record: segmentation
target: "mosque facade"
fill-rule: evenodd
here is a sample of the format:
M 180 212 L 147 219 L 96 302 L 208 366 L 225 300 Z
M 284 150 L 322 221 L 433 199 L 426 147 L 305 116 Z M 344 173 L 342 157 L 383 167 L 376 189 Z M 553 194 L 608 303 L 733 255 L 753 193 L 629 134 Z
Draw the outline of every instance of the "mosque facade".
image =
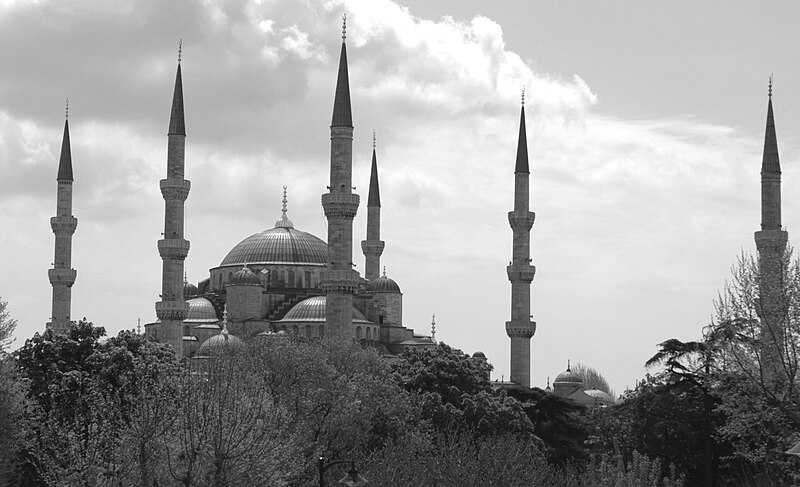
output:
M 384 272 L 380 275 L 380 260 L 385 244 L 380 238 L 380 201 L 377 160 L 374 138 L 369 193 L 367 203 L 367 235 L 361 245 L 366 261 L 366 275 L 362 277 L 354 270 L 352 225 L 360 202 L 359 195 L 352 192 L 352 153 L 353 131 L 346 46 L 343 34 L 331 126 L 330 184 L 321 199 L 328 225 L 327 242 L 297 228 L 288 215 L 287 189 L 284 185 L 282 212 L 274 227 L 246 237 L 229 251 L 217 266 L 210 268 L 208 277 L 194 285 L 185 279 L 184 265 L 190 246 L 183 233 L 184 205 L 190 191 L 190 182 L 185 179 L 185 131 L 181 69 L 179 55 L 168 134 L 167 177 L 160 182 L 165 203 L 164 238 L 157 242 L 162 262 L 162 292 L 155 306 L 157 320 L 145 326 L 145 333 L 162 342 L 170 344 L 179 356 L 190 357 L 205 354 L 212 343 L 226 343 L 253 337 L 285 333 L 309 339 L 332 337 L 365 341 L 385 353 L 395 354 L 407 347 L 429 347 L 435 345 L 431 337 L 417 334 L 403 325 L 402 294 L 399 285 Z

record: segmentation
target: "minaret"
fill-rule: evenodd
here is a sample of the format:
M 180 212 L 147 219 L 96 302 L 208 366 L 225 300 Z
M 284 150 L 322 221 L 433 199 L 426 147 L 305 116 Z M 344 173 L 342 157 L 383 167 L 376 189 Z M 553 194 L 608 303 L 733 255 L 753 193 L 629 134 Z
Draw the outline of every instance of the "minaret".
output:
M 365 272 L 365 279 L 372 280 L 379 278 L 380 258 L 384 249 L 385 242 L 380 239 L 380 208 L 381 208 L 376 155 L 376 144 L 375 133 L 373 130 L 373 149 L 370 181 L 367 206 L 367 217 L 366 240 L 361 242 L 362 250 L 365 256 L 366 263 Z
M 342 43 L 331 127 L 331 152 L 329 192 L 322 195 L 321 201 L 328 223 L 328 265 L 321 278 L 321 286 L 326 296 L 326 325 L 328 336 L 339 338 L 354 338 L 355 334 L 352 324 L 352 310 L 353 296 L 357 289 L 359 279 L 358 274 L 353 268 L 352 255 L 352 224 L 359 205 L 359 195 L 352 193 L 352 147 L 353 131 L 345 39 L 346 25 L 343 21 Z
M 511 381 L 526 388 L 530 387 L 530 340 L 536 329 L 536 323 L 531 320 L 530 307 L 530 286 L 535 274 L 535 267 L 531 265 L 530 252 L 530 232 L 536 215 L 529 211 L 529 171 L 527 147 L 523 90 L 515 173 L 514 210 L 508 213 L 509 222 L 513 232 L 512 261 L 507 268 L 507 274 L 511 284 L 511 321 L 506 322 L 506 331 L 511 341 L 510 353 L 511 361 Z
M 76 279 L 77 271 L 71 268 L 71 258 L 72 238 L 77 226 L 77 220 L 72 214 L 72 196 L 73 176 L 68 119 L 69 107 L 67 99 L 65 122 L 57 178 L 57 201 L 56 216 L 51 218 L 51 227 L 55 237 L 55 252 L 53 268 L 48 271 L 48 276 L 53 289 L 51 321 L 46 324 L 46 328 L 61 334 L 66 333 L 70 326 L 71 302 L 71 288 Z
M 765 376 L 774 376 L 781 368 L 781 355 L 787 309 L 783 283 L 784 269 L 784 257 L 789 233 L 782 229 L 781 218 L 781 173 L 772 103 L 772 76 L 770 76 L 768 95 L 768 106 L 765 137 L 761 171 L 761 211 L 762 219 L 760 231 L 755 232 L 755 241 L 758 253 L 759 277 L 759 303 L 758 308 L 761 326 L 763 348 L 761 352 Z
M 188 253 L 190 244 L 184 237 L 184 204 L 190 190 L 190 182 L 184 179 L 185 161 L 185 132 L 181 69 L 181 50 L 179 46 L 178 64 L 168 132 L 167 167 L 167 178 L 160 181 L 160 187 L 165 203 L 165 221 L 163 239 L 158 241 L 158 249 L 163 262 L 162 271 L 162 288 L 161 299 L 155 306 L 157 316 L 160 321 L 159 340 L 171 345 L 178 356 L 182 358 L 182 322 L 186 317 L 188 306 L 185 300 L 183 290 L 184 261 Z

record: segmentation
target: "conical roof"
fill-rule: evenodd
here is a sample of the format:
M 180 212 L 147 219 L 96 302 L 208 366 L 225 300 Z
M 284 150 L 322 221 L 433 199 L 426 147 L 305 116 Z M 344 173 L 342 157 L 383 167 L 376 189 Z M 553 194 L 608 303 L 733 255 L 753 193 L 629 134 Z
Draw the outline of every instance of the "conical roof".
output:
M 771 92 L 771 85 L 768 106 L 763 154 L 762 161 L 762 172 L 781 173 L 776 134 L 773 111 Z
M 71 156 L 71 148 L 69 130 L 68 120 L 65 120 L 64 130 L 59 164 L 57 178 L 58 181 L 73 181 L 73 174 Z
M 516 159 L 515 173 L 529 173 L 529 168 L 527 144 L 525 115 L 524 104 L 521 109 L 518 144 Z
M 342 43 L 334 104 L 331 126 L 353 127 L 352 120 L 347 59 L 346 45 L 343 40 Z
M 168 135 L 186 135 L 185 129 L 183 96 L 182 89 L 181 65 L 178 64 L 175 83 L 171 112 Z
M 377 167 L 376 153 L 375 148 L 373 148 L 372 159 L 371 172 L 367 206 L 377 207 L 381 207 Z

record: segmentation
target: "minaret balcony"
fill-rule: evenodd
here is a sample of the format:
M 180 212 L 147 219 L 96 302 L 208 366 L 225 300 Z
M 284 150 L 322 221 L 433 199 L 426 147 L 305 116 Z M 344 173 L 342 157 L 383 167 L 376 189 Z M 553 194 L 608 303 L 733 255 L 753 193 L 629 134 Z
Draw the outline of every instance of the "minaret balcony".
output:
M 536 270 L 536 267 L 527 263 L 515 263 L 507 266 L 507 273 L 510 283 L 531 283 L 534 278 Z
M 324 211 L 327 218 L 338 218 L 353 219 L 357 213 L 360 200 L 359 195 L 353 193 L 339 192 L 334 193 L 326 193 L 321 196 L 321 200 Z
M 190 246 L 190 241 L 183 239 L 162 239 L 158 241 L 158 248 L 160 256 L 165 260 L 184 260 L 188 254 Z
M 508 214 L 509 223 L 513 231 L 530 231 L 535 221 L 535 213 L 528 211 L 511 211 Z
M 353 270 L 343 269 L 337 270 L 325 270 L 321 272 L 320 279 L 320 285 L 323 291 L 327 294 L 335 293 L 336 294 L 355 294 L 361 281 L 357 272 Z
M 532 321 L 509 321 L 505 323 L 507 335 L 511 338 L 521 338 L 530 339 L 535 334 L 536 328 L 536 322 L 531 320 Z
M 48 269 L 48 275 L 51 285 L 55 286 L 59 285 L 68 287 L 72 287 L 72 286 L 76 280 L 77 272 L 75 269 L 58 268 Z
M 161 301 L 155 303 L 155 309 L 158 319 L 162 321 L 182 321 L 187 317 L 189 306 L 185 301 Z
M 74 234 L 77 226 L 77 219 L 73 216 L 58 216 L 50 218 L 50 222 L 52 230 L 55 235 L 61 235 L 61 236 Z
M 766 251 L 779 252 L 783 252 L 786 248 L 788 237 L 788 232 L 781 230 L 761 230 L 755 232 L 754 236 L 756 245 L 758 252 Z
M 378 256 L 382 255 L 385 246 L 385 242 L 380 240 L 363 240 L 361 244 L 362 251 L 365 256 Z
M 185 201 L 187 198 L 190 191 L 191 185 L 190 181 L 183 179 L 162 179 L 160 182 L 160 187 L 162 195 L 165 200 L 176 201 Z

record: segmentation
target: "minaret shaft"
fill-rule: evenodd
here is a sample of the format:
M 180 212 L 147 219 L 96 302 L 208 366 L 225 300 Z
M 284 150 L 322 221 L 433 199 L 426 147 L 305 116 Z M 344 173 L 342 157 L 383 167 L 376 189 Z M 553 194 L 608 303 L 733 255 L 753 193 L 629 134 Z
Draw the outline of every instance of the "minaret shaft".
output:
M 321 286 L 326 295 L 326 331 L 332 338 L 354 338 L 355 334 L 352 324 L 353 296 L 358 288 L 358 273 L 353 270 L 352 243 L 352 226 L 359 204 L 359 195 L 352 193 L 352 152 L 353 130 L 350 100 L 346 47 L 343 41 L 341 51 L 331 127 L 331 148 L 329 192 L 322 195 L 321 201 L 328 223 L 328 265 L 321 277 Z
M 506 330 L 510 339 L 511 381 L 526 388 L 530 387 L 530 339 L 535 334 L 536 323 L 531 320 L 531 309 L 530 286 L 535 274 L 535 267 L 531 265 L 530 252 L 530 232 L 536 215 L 529 211 L 529 177 L 524 110 L 524 106 L 521 112 L 520 127 L 515 174 L 514 211 L 508 213 L 509 223 L 512 229 L 512 262 L 507 268 L 508 277 L 511 284 L 511 321 L 506 322 Z
M 184 205 L 191 187 L 190 182 L 185 179 L 185 131 L 184 122 L 181 69 L 179 65 L 177 70 L 171 117 L 168 133 L 167 162 L 167 178 L 160 181 L 160 187 L 165 204 L 164 238 L 158 241 L 158 248 L 162 261 L 162 284 L 161 299 L 155 306 L 157 316 L 160 322 L 159 329 L 159 340 L 172 346 L 178 356 L 183 356 L 182 323 L 186 317 L 188 310 L 183 291 L 184 283 L 184 261 L 188 254 L 190 244 L 184 237 Z
M 77 228 L 77 220 L 72 214 L 73 180 L 68 120 L 65 124 L 57 180 L 57 191 L 56 216 L 51 219 L 51 227 L 55 237 L 54 259 L 53 268 L 48 271 L 48 277 L 53 289 L 51 320 L 45 327 L 57 333 L 66 333 L 69 329 L 71 318 L 71 288 L 76 280 L 77 272 L 71 266 L 72 236 Z

